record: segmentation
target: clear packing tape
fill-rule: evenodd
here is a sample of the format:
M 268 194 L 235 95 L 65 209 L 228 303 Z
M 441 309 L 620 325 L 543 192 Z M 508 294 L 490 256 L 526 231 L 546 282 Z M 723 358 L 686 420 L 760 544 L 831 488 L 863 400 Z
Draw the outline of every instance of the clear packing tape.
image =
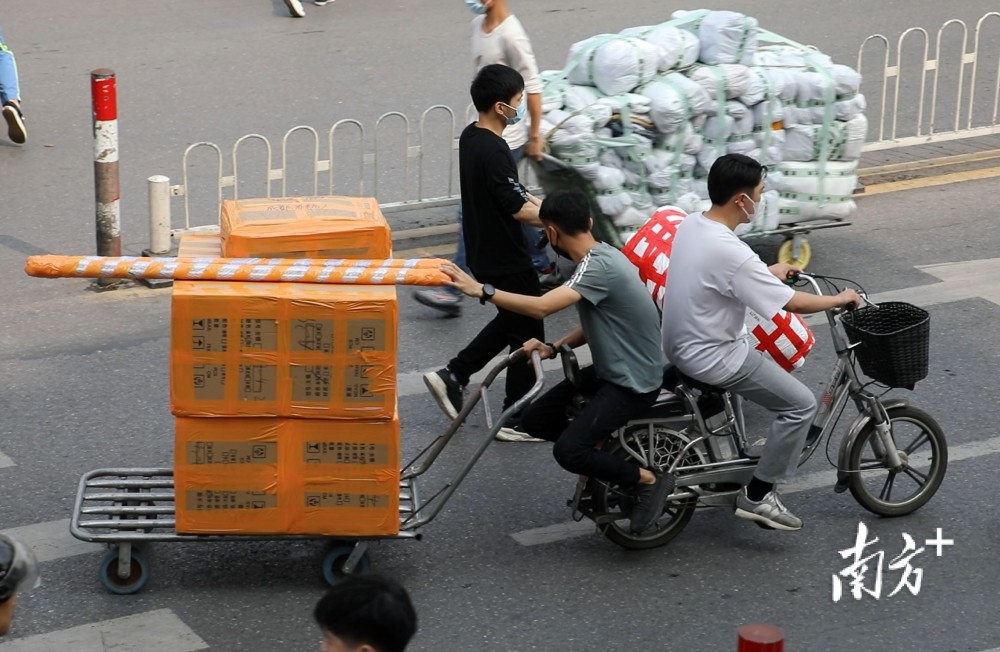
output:
M 24 270 L 30 276 L 42 278 L 102 278 L 269 282 L 282 282 L 359 285 L 402 285 L 435 286 L 444 285 L 450 278 L 439 269 L 444 259 L 386 259 L 382 260 L 251 258 L 120 257 L 43 255 L 29 257 Z

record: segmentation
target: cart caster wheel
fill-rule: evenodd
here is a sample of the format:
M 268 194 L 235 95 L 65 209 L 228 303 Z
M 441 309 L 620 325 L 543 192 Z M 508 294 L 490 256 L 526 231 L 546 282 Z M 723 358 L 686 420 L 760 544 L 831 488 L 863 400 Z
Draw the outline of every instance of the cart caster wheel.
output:
M 323 564 L 323 577 L 330 586 L 336 586 L 343 578 L 347 576 L 343 569 L 344 565 L 354 548 L 352 545 L 336 547 L 328 553 L 324 559 Z M 371 568 L 371 563 L 369 555 L 366 551 L 360 559 L 354 569 L 352 574 L 366 574 L 370 572 Z
M 127 595 L 136 593 L 145 587 L 149 577 L 148 565 L 144 555 L 140 552 L 133 548 L 131 552 L 130 569 L 130 574 L 128 578 L 121 578 L 118 574 L 118 562 L 119 552 L 117 546 L 109 549 L 100 562 L 99 573 L 99 578 L 102 585 L 108 592 L 120 595 Z
M 804 270 L 811 259 L 811 247 L 805 239 L 801 240 L 799 250 L 799 255 L 797 258 L 793 257 L 793 240 L 790 238 L 783 241 L 779 247 L 777 253 L 777 261 L 780 263 L 786 263 Z

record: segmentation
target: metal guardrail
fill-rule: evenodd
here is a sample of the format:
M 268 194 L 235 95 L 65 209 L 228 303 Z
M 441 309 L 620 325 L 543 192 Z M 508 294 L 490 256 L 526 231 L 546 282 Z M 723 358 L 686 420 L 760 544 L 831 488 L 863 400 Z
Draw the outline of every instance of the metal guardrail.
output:
M 895 63 L 890 64 L 893 53 L 889 39 L 881 34 L 870 35 L 859 47 L 857 69 L 864 74 L 865 52 L 873 42 L 881 42 L 884 49 L 881 68 L 881 100 L 876 122 L 870 112 L 870 125 L 877 125 L 877 137 L 866 142 L 862 151 L 877 151 L 930 143 L 1000 134 L 1000 55 L 990 77 L 990 69 L 984 65 L 982 46 L 1000 41 L 1000 12 L 989 12 L 977 20 L 971 52 L 969 48 L 969 29 L 964 21 L 953 19 L 945 22 L 937 32 L 933 57 L 930 51 L 930 34 L 919 26 L 903 31 L 896 42 Z M 979 84 L 992 87 L 992 112 L 976 114 L 976 98 Z M 954 71 L 954 104 L 940 95 L 943 71 Z M 922 61 L 906 61 L 903 48 L 915 38 L 922 43 Z M 901 130 L 899 119 L 901 105 L 917 108 L 916 123 Z M 960 42 L 951 44 L 960 48 L 958 53 L 947 53 L 942 47 L 949 32 L 958 32 L 962 36 Z M 988 24 L 996 29 L 993 39 L 983 39 L 983 33 Z M 988 22 L 996 18 L 995 25 Z
M 422 112 L 416 131 L 412 120 L 400 111 L 387 112 L 377 119 L 370 134 L 358 119 L 338 120 L 326 133 L 325 144 L 316 128 L 300 125 L 288 130 L 281 139 L 280 165 L 275 168 L 273 146 L 266 136 L 251 133 L 238 139 L 227 157 L 215 142 L 193 143 L 183 153 L 181 183 L 172 186 L 168 177 L 158 175 L 149 178 L 151 241 L 147 254 L 166 254 L 171 250 L 173 240 L 188 232 L 218 232 L 218 212 L 222 199 L 239 199 L 241 183 L 249 183 L 245 165 L 241 165 L 241 148 L 254 141 L 264 146 L 264 165 L 255 197 L 273 197 L 276 184 L 284 197 L 288 189 L 290 140 L 307 136 L 310 155 L 312 194 L 353 194 L 392 198 L 380 204 L 385 214 L 457 204 L 459 197 L 456 171 L 459 134 L 455 111 L 444 105 L 435 105 Z M 889 39 L 880 33 L 867 37 L 858 50 L 857 68 L 865 77 L 866 52 L 880 41 L 884 50 L 876 78 L 866 78 L 862 90 L 869 99 L 880 97 L 877 115 L 869 106 L 870 136 L 862 151 L 872 152 L 945 141 L 1000 134 L 1000 55 L 995 69 L 985 63 L 983 45 L 1000 43 L 1000 12 L 988 12 L 977 21 L 969 51 L 969 27 L 961 20 L 948 20 L 938 31 L 932 57 L 928 31 L 920 27 L 907 28 L 898 38 L 894 53 Z M 192 223 L 192 154 L 205 150 L 214 155 L 215 199 L 210 223 Z M 911 40 L 922 37 L 922 61 L 908 61 L 903 51 Z M 393 122 L 403 127 L 393 148 L 402 157 L 385 160 Z M 174 227 L 171 216 L 171 198 L 182 198 L 182 225 Z M 353 148 L 338 147 L 338 137 L 351 130 L 361 145 Z M 915 125 L 900 125 L 900 108 L 916 107 Z M 976 109 L 976 100 L 983 93 L 979 85 L 992 91 L 992 107 Z M 942 81 L 945 87 L 954 85 L 954 103 L 943 100 Z M 961 42 L 951 44 L 952 53 L 947 46 L 949 32 L 961 32 Z M 435 121 L 439 129 L 447 129 L 447 141 L 430 133 Z M 384 193 L 384 176 L 395 174 L 397 183 Z M 523 166 L 526 185 L 536 188 L 529 166 Z M 997 31 L 993 39 L 983 38 L 995 18 Z M 354 169 L 354 178 L 345 181 L 337 170 Z M 432 172 L 440 178 L 432 191 Z M 228 157 L 231 173 L 225 174 L 224 163 Z M 470 105 L 465 111 L 470 121 L 474 112 Z M 955 78 L 941 72 L 956 70 Z M 437 159 L 428 153 L 437 151 Z

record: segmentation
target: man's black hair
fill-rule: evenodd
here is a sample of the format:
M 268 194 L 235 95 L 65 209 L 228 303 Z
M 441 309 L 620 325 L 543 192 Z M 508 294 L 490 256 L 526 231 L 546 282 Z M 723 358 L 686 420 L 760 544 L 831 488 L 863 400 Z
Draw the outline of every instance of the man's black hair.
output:
M 740 154 L 726 154 L 716 160 L 710 169 L 707 182 L 709 197 L 713 205 L 721 206 L 725 204 L 736 195 L 742 193 L 751 194 L 756 187 L 766 175 L 767 168 L 751 157 Z
M 381 652 L 403 652 L 417 629 L 417 617 L 409 597 L 404 588 L 394 581 L 376 576 L 365 576 L 349 575 L 328 591 L 315 607 L 314 618 L 322 629 L 333 634 L 351 646 L 369 645 Z
M 543 201 L 539 210 L 539 219 L 545 223 L 555 225 L 564 233 L 571 236 L 590 231 L 591 208 L 587 195 L 581 190 L 574 188 L 557 190 L 547 196 Z
M 509 104 L 516 95 L 524 90 L 524 81 L 522 76 L 517 70 L 501 64 L 491 64 L 484 67 L 478 72 L 471 85 L 470 93 L 475 107 L 481 113 L 487 111 L 498 102 Z

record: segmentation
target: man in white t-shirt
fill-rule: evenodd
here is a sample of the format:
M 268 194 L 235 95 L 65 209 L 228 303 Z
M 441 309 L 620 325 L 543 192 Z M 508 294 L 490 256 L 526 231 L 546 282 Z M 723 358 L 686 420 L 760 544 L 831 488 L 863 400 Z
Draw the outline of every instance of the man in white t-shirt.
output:
M 471 48 L 473 60 L 473 69 L 477 72 L 487 65 L 502 64 L 517 70 L 525 81 L 524 94 L 529 122 L 522 120 L 507 127 L 502 134 L 510 149 L 516 165 L 523 156 L 540 159 L 542 151 L 540 128 L 542 120 L 542 87 L 537 64 L 530 41 L 519 19 L 509 10 L 506 0 L 466 0 L 467 7 L 476 15 L 471 24 Z M 551 261 L 545 248 L 536 247 L 542 233 L 539 229 L 524 224 L 523 230 L 533 266 L 539 275 L 544 290 L 550 289 L 565 280 L 559 275 L 558 267 Z M 463 294 L 449 287 L 421 289 L 414 294 L 416 301 L 452 316 L 459 315 Z M 458 211 L 459 231 L 456 255 L 452 261 L 467 273 L 471 271 L 466 262 L 462 209 L 460 203 Z
M 805 385 L 750 345 L 744 323 L 747 306 L 762 315 L 773 315 L 781 309 L 804 314 L 861 303 L 855 290 L 846 290 L 835 296 L 820 296 L 796 291 L 784 283 L 800 269 L 781 263 L 769 267 L 733 232 L 737 225 L 752 221 L 760 210 L 766 169 L 750 157 L 732 153 L 718 159 L 709 171 L 708 188 L 712 206 L 708 211 L 687 216 L 678 228 L 673 246 L 663 308 L 662 335 L 665 356 L 684 374 L 702 382 L 729 390 L 777 414 L 751 483 L 737 496 L 735 515 L 780 530 L 800 530 L 802 522 L 781 503 L 775 485 L 789 482 L 794 476 L 816 409 L 816 398 Z

